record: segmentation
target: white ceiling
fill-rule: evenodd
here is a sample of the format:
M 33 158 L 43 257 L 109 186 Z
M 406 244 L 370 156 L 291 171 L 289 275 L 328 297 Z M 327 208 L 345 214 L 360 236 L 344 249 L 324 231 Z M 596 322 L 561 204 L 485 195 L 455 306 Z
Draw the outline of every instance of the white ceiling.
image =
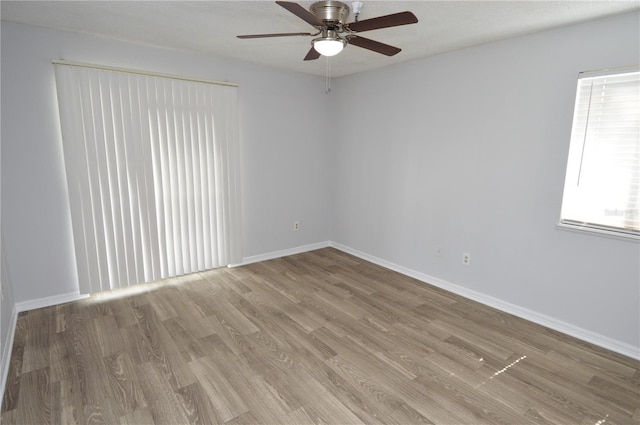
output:
M 312 27 L 272 1 L 13 1 L 1 0 L 1 20 L 92 34 L 110 38 L 197 52 L 246 61 L 316 75 L 325 75 L 326 59 L 303 62 L 303 58 L 310 48 L 310 37 L 293 37 L 239 40 L 235 35 L 280 32 L 314 32 Z M 342 76 L 492 41 L 600 18 L 616 14 L 640 9 L 639 1 L 380 1 L 365 0 L 360 19 L 364 19 L 409 10 L 420 19 L 417 24 L 371 31 L 361 35 L 402 48 L 402 52 L 392 58 L 350 45 L 339 55 L 331 59 L 332 76 Z M 314 1 L 299 1 L 307 9 Z

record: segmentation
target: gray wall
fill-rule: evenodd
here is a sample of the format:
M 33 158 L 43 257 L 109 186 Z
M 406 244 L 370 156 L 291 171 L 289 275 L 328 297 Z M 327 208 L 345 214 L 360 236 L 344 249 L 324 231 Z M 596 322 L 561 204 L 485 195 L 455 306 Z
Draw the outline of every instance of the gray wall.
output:
M 68 200 L 59 127 L 52 59 L 63 59 L 234 82 L 239 83 L 243 197 L 244 256 L 250 256 L 328 240 L 330 219 L 324 208 L 330 201 L 330 187 L 327 175 L 330 153 L 321 131 L 307 131 L 315 127 L 316 120 L 327 116 L 329 98 L 324 95 L 324 78 L 274 70 L 245 63 L 223 61 L 191 53 L 124 43 L 77 34 L 2 22 L 1 54 L 2 108 L 2 189 L 2 231 L 14 290 L 15 302 L 19 302 L 77 292 L 78 285 L 75 267 Z M 301 231 L 293 232 L 292 225 L 295 220 L 301 221 Z
M 639 63 L 639 14 L 626 15 L 461 50 L 372 72 L 339 79 L 334 85 L 337 128 L 345 129 L 335 149 L 335 189 L 332 240 L 372 256 L 408 268 L 637 347 L 640 347 L 640 244 L 555 229 L 559 217 L 578 72 Z M 462 266 L 462 252 L 471 253 L 471 266 Z M 443 248 L 442 258 L 433 254 L 437 247 Z

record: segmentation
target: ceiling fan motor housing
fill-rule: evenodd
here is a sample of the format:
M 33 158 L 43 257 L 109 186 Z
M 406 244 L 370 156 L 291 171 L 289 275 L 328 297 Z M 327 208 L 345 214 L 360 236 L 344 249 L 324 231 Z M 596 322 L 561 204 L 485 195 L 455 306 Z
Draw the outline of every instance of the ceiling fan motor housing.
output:
M 309 8 L 313 15 L 327 23 L 345 23 L 350 13 L 350 9 L 348 5 L 339 1 L 327 0 L 329 1 L 321 1 L 315 3 Z

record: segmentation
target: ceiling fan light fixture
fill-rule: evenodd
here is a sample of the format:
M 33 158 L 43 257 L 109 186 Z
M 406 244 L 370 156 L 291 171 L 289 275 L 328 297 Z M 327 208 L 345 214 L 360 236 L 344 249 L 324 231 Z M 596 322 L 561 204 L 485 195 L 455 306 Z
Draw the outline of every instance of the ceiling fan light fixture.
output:
M 336 32 L 332 30 L 329 30 L 324 32 L 322 37 L 318 38 L 312 40 L 312 45 L 315 50 L 319 53 L 324 56 L 334 56 L 341 52 L 346 44 L 346 41 L 339 37 Z
M 340 39 L 321 38 L 313 40 L 313 46 L 315 50 L 319 53 L 324 56 L 335 56 L 343 50 L 345 44 L 344 40 Z

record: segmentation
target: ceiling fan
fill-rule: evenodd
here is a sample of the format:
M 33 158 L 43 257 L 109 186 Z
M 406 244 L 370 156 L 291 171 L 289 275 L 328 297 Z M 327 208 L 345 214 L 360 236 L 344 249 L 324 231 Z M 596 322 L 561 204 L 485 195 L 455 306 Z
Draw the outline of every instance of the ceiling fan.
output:
M 321 36 L 311 41 L 312 47 L 303 60 L 317 60 L 321 55 L 328 56 L 333 56 L 339 53 L 348 44 L 356 46 L 389 56 L 399 53 L 402 49 L 357 35 L 355 33 L 378 29 L 417 23 L 419 21 L 414 14 L 408 11 L 357 21 L 363 2 L 352 2 L 356 21 L 349 23 L 345 22 L 351 12 L 349 6 L 343 2 L 331 0 L 324 0 L 312 4 L 309 11 L 297 3 L 285 1 L 276 1 L 276 3 L 287 10 L 308 23 L 316 29 L 316 33 L 306 33 L 302 32 L 243 35 L 237 35 L 241 39 L 295 36 Z

